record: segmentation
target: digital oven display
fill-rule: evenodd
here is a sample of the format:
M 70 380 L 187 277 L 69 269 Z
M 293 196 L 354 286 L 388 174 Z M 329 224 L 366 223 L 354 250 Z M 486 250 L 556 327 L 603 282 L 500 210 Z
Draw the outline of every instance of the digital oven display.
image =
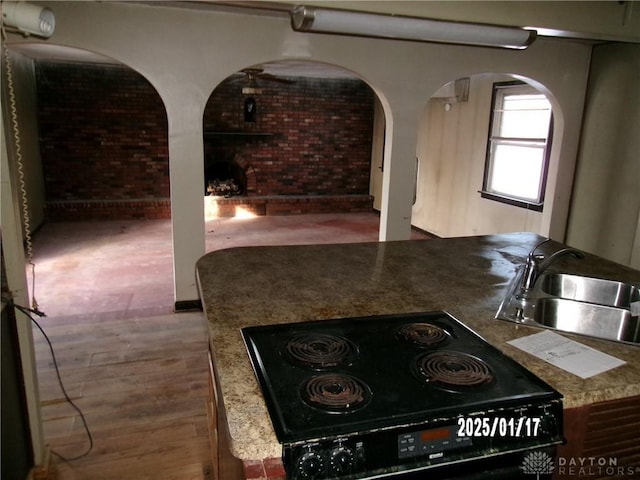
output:
M 470 437 L 461 437 L 457 436 L 458 426 L 445 426 L 442 427 L 416 432 L 405 433 L 398 435 L 398 458 L 406 458 L 420 456 L 427 456 L 431 459 L 441 457 L 444 451 L 455 449 L 466 446 L 472 445 L 472 441 Z

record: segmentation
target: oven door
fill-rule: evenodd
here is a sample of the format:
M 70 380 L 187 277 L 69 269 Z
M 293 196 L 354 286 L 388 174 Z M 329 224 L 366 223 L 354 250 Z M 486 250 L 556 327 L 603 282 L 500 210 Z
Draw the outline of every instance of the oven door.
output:
M 398 480 L 513 480 L 551 479 L 553 473 L 557 449 L 553 446 L 544 449 L 516 452 L 489 458 L 481 458 L 454 464 L 444 464 L 438 467 L 413 472 L 393 473 L 386 474 L 378 477 L 374 476 L 364 478 L 378 478 Z M 532 452 L 541 453 L 539 458 L 555 460 L 547 465 L 529 466 L 525 465 L 525 457 Z

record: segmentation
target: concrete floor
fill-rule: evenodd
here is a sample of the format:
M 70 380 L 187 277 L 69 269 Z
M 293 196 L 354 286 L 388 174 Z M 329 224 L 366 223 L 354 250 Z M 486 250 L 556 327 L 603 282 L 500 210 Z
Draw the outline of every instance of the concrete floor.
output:
M 104 315 L 110 318 L 171 313 L 174 304 L 171 224 L 169 220 L 152 221 L 65 222 L 45 224 L 34 236 L 34 261 L 36 265 L 35 296 L 41 310 L 51 317 L 89 316 Z M 344 243 L 378 241 L 379 216 L 375 213 L 356 214 L 329 214 L 256 217 L 252 218 L 218 218 L 206 221 L 206 252 L 237 246 L 286 245 L 317 243 Z M 413 231 L 413 238 L 419 239 L 427 236 Z

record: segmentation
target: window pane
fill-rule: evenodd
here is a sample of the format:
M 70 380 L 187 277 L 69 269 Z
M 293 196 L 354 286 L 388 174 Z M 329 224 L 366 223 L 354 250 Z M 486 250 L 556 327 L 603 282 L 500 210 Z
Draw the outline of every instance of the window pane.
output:
M 526 110 L 524 111 L 506 111 L 502 113 L 502 120 L 498 134 L 501 137 L 532 138 L 546 138 L 549 130 L 550 110 Z
M 546 138 L 548 133 L 551 110 L 551 106 L 544 95 L 534 95 L 512 94 L 505 93 L 502 99 L 502 112 L 497 135 L 501 137 L 534 138 Z
M 500 194 L 518 197 L 534 201 L 539 201 L 539 190 L 543 166 L 544 148 L 538 148 L 495 144 L 494 149 L 494 156 L 489 185 L 489 190 Z
M 545 178 L 551 145 L 549 133 L 553 117 L 551 104 L 544 95 L 531 86 L 520 82 L 494 83 L 494 100 L 492 108 L 489 145 L 486 158 L 482 197 L 542 212 L 544 193 L 543 188 L 546 182 Z
M 550 108 L 549 103 L 545 96 L 541 94 L 534 95 L 516 94 L 512 94 L 506 93 L 504 96 L 503 108 L 506 110 L 541 109 L 546 109 Z

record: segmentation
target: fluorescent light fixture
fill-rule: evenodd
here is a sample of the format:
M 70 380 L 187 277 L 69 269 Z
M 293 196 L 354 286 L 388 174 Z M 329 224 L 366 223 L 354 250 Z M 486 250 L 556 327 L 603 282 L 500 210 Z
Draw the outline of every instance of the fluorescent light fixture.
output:
M 536 39 L 536 30 L 478 24 L 451 22 L 419 18 L 310 7 L 298 6 L 291 11 L 292 28 L 296 31 L 339 34 L 392 39 L 496 47 L 515 49 L 525 49 Z
M 14 27 L 26 35 L 34 35 L 47 38 L 53 34 L 55 27 L 55 17 L 52 11 L 47 8 L 24 2 L 8 1 L 2 2 L 2 17 L 3 23 L 9 26 Z

